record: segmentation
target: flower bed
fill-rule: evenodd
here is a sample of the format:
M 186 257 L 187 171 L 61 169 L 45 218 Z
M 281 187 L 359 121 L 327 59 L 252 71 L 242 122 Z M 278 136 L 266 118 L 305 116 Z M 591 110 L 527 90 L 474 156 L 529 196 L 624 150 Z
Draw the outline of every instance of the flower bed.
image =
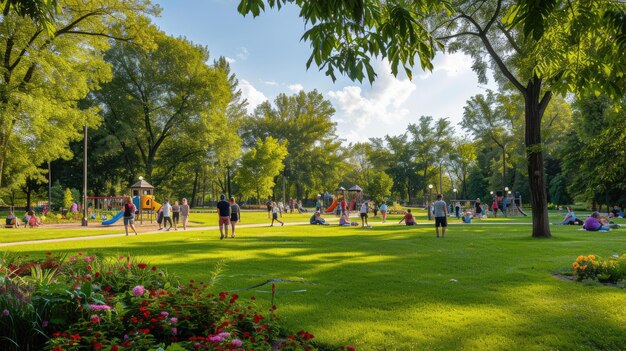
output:
M 227 292 L 213 293 L 211 284 L 191 281 L 184 286 L 165 271 L 129 257 L 104 258 L 80 254 L 70 257 L 56 257 L 49 255 L 43 260 L 4 256 L 0 262 L 0 350 L 160 350 L 317 350 L 312 334 L 302 331 L 292 334 L 284 333 L 279 326 L 275 305 L 262 312 L 253 299 L 242 304 L 238 295 Z M 351 345 L 334 349 L 341 350 L 355 350 Z
M 603 259 L 595 255 L 579 256 L 572 265 L 574 275 L 577 281 L 590 280 L 595 280 L 606 283 L 616 284 L 626 279 L 626 254 L 621 256 L 615 255 L 607 259 Z

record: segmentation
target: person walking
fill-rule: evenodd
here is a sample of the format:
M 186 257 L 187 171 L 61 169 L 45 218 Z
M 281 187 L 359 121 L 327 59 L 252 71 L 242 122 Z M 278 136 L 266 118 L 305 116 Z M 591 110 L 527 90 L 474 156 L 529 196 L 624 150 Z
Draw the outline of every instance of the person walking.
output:
M 293 198 L 290 198 L 289 201 L 289 209 L 291 214 L 295 213 L 294 212 L 295 202 Z
M 228 237 L 228 227 L 230 220 L 231 211 L 231 207 L 229 203 L 225 200 L 227 195 L 221 193 L 220 200 L 217 204 L 219 219 L 220 240 Z
M 124 213 L 123 218 L 126 236 L 128 236 L 129 235 L 128 230 L 128 226 L 130 225 L 136 236 L 138 234 L 134 225 L 134 224 L 136 209 L 135 205 L 132 202 L 130 197 L 126 197 L 126 202 L 123 206 L 123 209 Z
M 177 231 L 178 229 L 178 225 L 180 217 L 180 206 L 178 201 L 176 200 L 173 206 L 172 207 L 172 218 L 174 226 L 174 230 Z
M 386 222 L 387 214 L 388 207 L 385 201 L 383 201 L 380 206 L 379 209 L 381 213 L 382 223 L 384 223 Z
M 162 207 L 163 219 L 163 227 L 166 231 L 170 231 L 173 226 L 171 215 L 172 206 L 170 205 L 168 197 L 167 199 L 166 197 L 164 203 Z M 170 227 L 168 229 L 167 227 L 167 223 L 169 222 Z
M 439 237 L 439 227 L 441 227 L 441 237 L 444 238 L 445 236 L 445 232 L 447 225 L 447 206 L 443 198 L 443 194 L 437 194 L 437 200 L 434 204 L 434 212 L 436 232 L 437 238 Z
M 187 228 L 188 219 L 189 215 L 189 210 L 190 208 L 187 202 L 187 198 L 183 198 L 182 200 L 182 204 L 180 206 L 180 211 L 181 221 L 183 226 L 183 230 L 186 230 Z
M 240 220 L 240 209 L 239 205 L 235 202 L 235 198 L 231 196 L 230 201 L 231 210 L 230 221 L 232 231 L 231 234 L 231 238 L 235 238 L 235 229 L 236 225 Z
M 272 207 L 272 201 L 269 197 L 267 203 L 266 201 L 266 205 L 268 218 L 269 220 L 272 212 L 273 205 Z
M 270 226 L 273 226 L 275 220 L 276 221 L 282 224 L 280 225 L 283 226 L 284 226 L 284 222 L 283 222 L 278 219 L 278 215 L 279 209 L 276 203 L 274 202 L 272 202 L 272 221 Z

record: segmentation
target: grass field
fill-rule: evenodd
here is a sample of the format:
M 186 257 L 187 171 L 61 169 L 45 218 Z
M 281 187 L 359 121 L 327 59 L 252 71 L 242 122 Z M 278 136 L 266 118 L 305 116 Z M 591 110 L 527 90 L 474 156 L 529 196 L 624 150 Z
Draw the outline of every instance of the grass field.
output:
M 626 253 L 626 228 L 604 233 L 580 232 L 576 226 L 553 226 L 553 239 L 539 240 L 530 238 L 530 222 L 529 218 L 491 219 L 461 226 L 452 220 L 445 239 L 436 239 L 431 224 L 412 227 L 395 225 L 400 217 L 392 216 L 384 226 L 379 219 L 372 219 L 373 228 L 326 226 L 300 226 L 240 228 L 236 239 L 219 240 L 217 230 L 181 231 L 150 235 L 8 247 L 3 250 L 39 256 L 48 251 L 111 255 L 128 254 L 139 256 L 180 276 L 182 280 L 207 280 L 218 262 L 223 263 L 216 290 L 238 290 L 238 295 L 258 297 L 260 304 L 270 305 L 270 285 L 265 285 L 248 290 L 241 290 L 275 278 L 293 281 L 277 283 L 276 304 L 284 326 L 291 330 L 308 329 L 322 344 L 341 345 L 352 344 L 362 350 L 626 350 L 626 290 L 597 284 L 569 282 L 555 278 L 552 273 L 569 270 L 578 255 L 591 253 L 602 256 Z M 194 225 L 214 225 L 216 214 L 193 214 Z M 268 223 L 265 213 L 243 213 L 244 223 Z M 308 222 L 308 215 L 285 216 L 289 222 Z M 45 233 L 47 229 L 43 227 L 35 230 Z M 554 214 L 555 222 L 561 214 Z M 83 234 L 91 235 L 94 229 Z

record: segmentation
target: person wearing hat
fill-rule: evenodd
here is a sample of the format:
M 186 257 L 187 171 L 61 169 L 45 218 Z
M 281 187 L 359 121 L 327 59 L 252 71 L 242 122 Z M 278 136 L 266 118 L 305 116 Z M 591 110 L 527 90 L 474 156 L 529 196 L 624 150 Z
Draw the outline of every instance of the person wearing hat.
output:
M 220 199 L 217 204 L 219 219 L 220 240 L 228 237 L 228 227 L 230 223 L 231 207 L 230 203 L 226 199 L 226 195 L 221 193 Z
M 173 223 L 171 217 L 171 211 L 172 207 L 169 202 L 169 198 L 165 198 L 164 203 L 162 207 L 163 223 L 163 227 L 166 231 L 170 231 L 173 225 Z M 167 225 L 168 221 L 170 226 L 170 227 L 166 229 Z

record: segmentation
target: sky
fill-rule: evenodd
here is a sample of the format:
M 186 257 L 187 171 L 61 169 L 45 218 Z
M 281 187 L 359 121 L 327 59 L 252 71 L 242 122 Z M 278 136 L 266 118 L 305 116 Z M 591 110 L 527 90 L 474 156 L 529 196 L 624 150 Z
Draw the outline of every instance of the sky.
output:
M 335 83 L 314 65 L 308 71 L 305 64 L 311 52 L 309 44 L 299 40 L 306 29 L 303 20 L 298 17 L 298 8 L 290 5 L 278 11 L 270 10 L 255 18 L 250 15 L 244 17 L 236 11 L 239 0 L 155 0 L 162 8 L 161 16 L 154 19 L 154 23 L 163 31 L 174 36 L 182 36 L 209 49 L 212 61 L 221 56 L 226 57 L 239 82 L 239 86 L 248 102 L 248 108 L 251 113 L 256 106 L 266 100 L 273 101 L 279 93 L 291 95 L 303 90 L 308 91 L 316 90 L 332 103 L 336 111 L 332 121 L 337 122 L 337 135 L 348 142 L 360 142 L 372 137 L 403 134 L 408 124 L 418 122 L 420 116 L 431 116 L 436 119 L 448 117 L 458 134 L 463 134 L 458 124 L 461 120 L 465 103 L 470 97 L 484 92 L 487 87 L 480 85 L 475 74 L 471 69 L 472 61 L 462 54 L 440 55 L 435 58 L 433 72 L 423 72 L 418 66 L 414 71 L 412 81 L 402 76 L 394 77 L 387 62 L 379 60 L 374 64 L 378 77 L 374 84 L 354 82 L 340 75 Z

